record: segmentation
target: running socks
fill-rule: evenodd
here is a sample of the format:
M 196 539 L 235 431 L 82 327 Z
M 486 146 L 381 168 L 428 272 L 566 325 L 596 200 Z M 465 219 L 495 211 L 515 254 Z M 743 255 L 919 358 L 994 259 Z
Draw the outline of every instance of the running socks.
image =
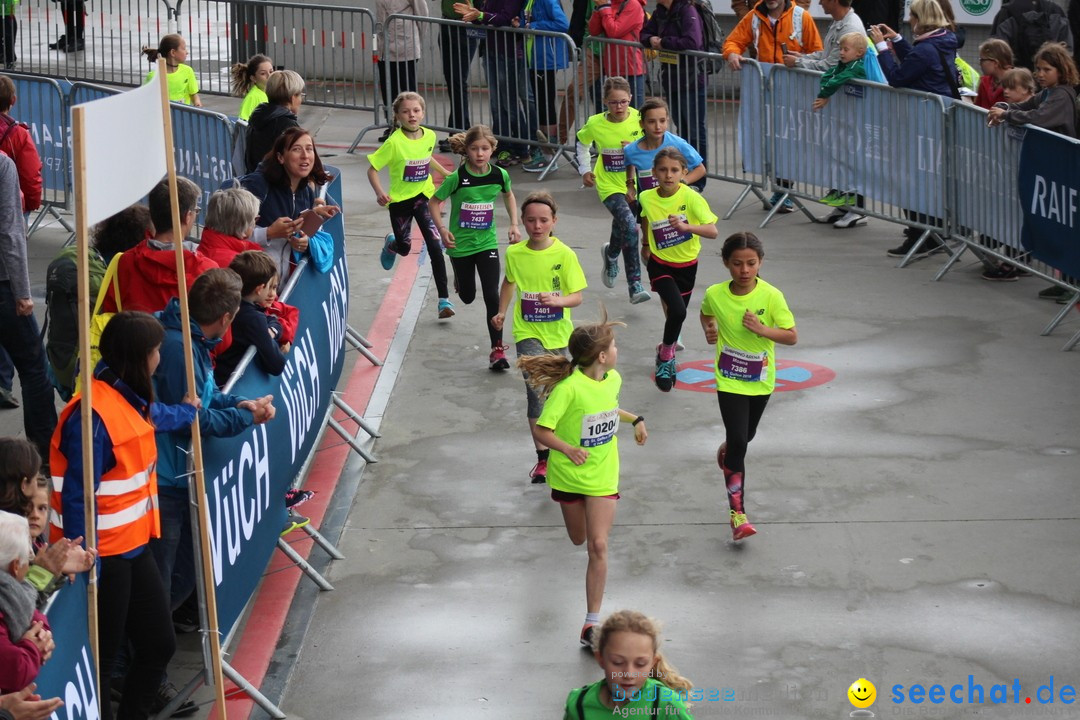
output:
M 743 502 L 743 473 L 733 472 L 729 474 L 725 472 L 725 482 L 729 500 L 730 509 L 738 513 L 744 513 Z
M 546 462 L 549 458 L 550 449 L 544 449 L 542 450 L 536 450 L 537 458 L 538 462 Z
M 668 345 L 661 344 L 658 350 L 658 357 L 661 362 L 671 361 L 675 358 L 676 344 Z
M 587 612 L 584 625 L 585 624 L 586 626 L 599 624 L 599 613 L 589 613 Z

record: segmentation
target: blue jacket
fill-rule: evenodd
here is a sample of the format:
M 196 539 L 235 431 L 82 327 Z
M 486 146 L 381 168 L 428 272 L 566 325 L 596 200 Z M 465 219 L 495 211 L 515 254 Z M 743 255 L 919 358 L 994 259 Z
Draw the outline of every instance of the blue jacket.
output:
M 195 368 L 195 380 L 202 406 L 198 412 L 201 435 L 216 437 L 230 437 L 238 434 L 253 424 L 253 412 L 235 406 L 246 398 L 220 392 L 215 382 L 210 350 L 221 341 L 206 338 L 198 324 L 192 320 L 190 324 Z M 154 375 L 155 394 L 161 403 L 178 404 L 182 402 L 186 387 L 186 374 L 178 299 L 173 298 L 165 309 L 155 314 L 164 326 L 166 333 L 160 351 L 161 361 Z M 187 451 L 190 441 L 190 430 L 177 432 L 160 432 L 156 434 L 158 453 L 158 486 L 187 489 Z
M 532 0 L 523 7 L 521 26 L 536 30 L 565 33 L 569 31 L 569 21 L 560 3 L 556 0 Z M 528 67 L 542 71 L 563 69 L 568 66 L 568 52 L 567 43 L 556 38 L 540 37 L 526 39 L 526 55 Z
M 881 67 L 890 86 L 898 88 L 907 88 L 952 97 L 952 90 L 944 72 L 952 72 L 956 78 L 955 56 L 958 45 L 955 34 L 950 31 L 942 29 L 912 45 L 902 38 L 892 42 L 896 57 L 888 51 L 880 53 L 878 57 Z M 942 67 L 941 56 L 945 59 L 946 67 Z

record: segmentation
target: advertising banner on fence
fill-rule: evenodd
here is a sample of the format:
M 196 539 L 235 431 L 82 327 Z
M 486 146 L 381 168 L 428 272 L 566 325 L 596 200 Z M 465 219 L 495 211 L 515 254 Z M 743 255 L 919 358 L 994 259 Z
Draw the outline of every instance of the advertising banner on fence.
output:
M 836 94 L 824 109 L 814 112 L 811 107 L 819 89 L 820 77 L 813 73 L 776 68 L 772 71 L 770 102 L 774 173 L 777 178 L 858 193 L 882 202 L 936 217 L 944 217 L 945 195 L 945 115 L 943 102 L 935 96 L 894 89 L 880 85 L 849 85 Z
M 12 75 L 16 90 L 17 102 L 10 112 L 13 118 L 27 124 L 42 162 L 43 199 L 66 207 L 69 184 L 68 135 L 69 127 L 66 105 L 66 88 L 53 79 Z
M 1062 162 L 1062 158 L 1075 158 L 1080 152 L 1080 141 L 1030 127 L 1025 135 L 1021 149 L 1018 181 L 1023 218 L 1021 237 L 1023 246 L 1038 259 L 1074 278 L 1080 277 L 1080 166 L 1075 162 Z
M 65 584 L 54 596 L 47 613 L 56 646 L 51 658 L 43 665 L 36 680 L 37 694 L 46 699 L 60 697 L 65 704 L 52 716 L 72 720 L 98 720 L 100 716 L 97 698 L 97 684 L 88 637 L 87 573 L 80 573 L 72 584 Z
M 249 365 L 231 392 L 251 398 L 272 394 L 277 413 L 271 422 L 253 427 L 234 438 L 204 438 L 203 445 L 211 555 L 216 586 L 219 626 L 223 636 L 231 630 L 258 584 L 271 556 L 286 519 L 284 495 L 312 453 L 344 364 L 344 334 L 348 314 L 349 280 L 344 244 L 343 218 L 340 214 L 322 226 L 334 238 L 334 261 L 330 272 L 319 273 L 308 263 L 283 301 L 299 309 L 299 326 L 282 376 L 270 377 L 255 365 Z M 331 184 L 329 202 L 342 196 L 339 178 Z M 340 172 L 328 166 L 326 170 L 337 178 Z

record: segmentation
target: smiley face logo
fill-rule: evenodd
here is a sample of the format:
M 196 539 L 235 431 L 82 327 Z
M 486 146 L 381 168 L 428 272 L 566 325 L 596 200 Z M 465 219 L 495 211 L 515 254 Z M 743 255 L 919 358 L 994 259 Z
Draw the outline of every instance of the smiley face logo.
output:
M 849 700 L 854 707 L 859 708 L 867 708 L 873 704 L 876 698 L 876 688 L 872 683 L 864 678 L 860 678 L 849 687 L 847 692 Z

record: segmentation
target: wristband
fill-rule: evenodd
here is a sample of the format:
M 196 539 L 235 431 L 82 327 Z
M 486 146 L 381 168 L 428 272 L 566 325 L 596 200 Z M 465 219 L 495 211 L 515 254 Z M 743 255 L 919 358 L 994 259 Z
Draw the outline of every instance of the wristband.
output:
M 632 426 L 637 426 L 637 425 L 645 420 L 644 416 L 643 416 L 638 415 L 636 419 L 632 421 Z

